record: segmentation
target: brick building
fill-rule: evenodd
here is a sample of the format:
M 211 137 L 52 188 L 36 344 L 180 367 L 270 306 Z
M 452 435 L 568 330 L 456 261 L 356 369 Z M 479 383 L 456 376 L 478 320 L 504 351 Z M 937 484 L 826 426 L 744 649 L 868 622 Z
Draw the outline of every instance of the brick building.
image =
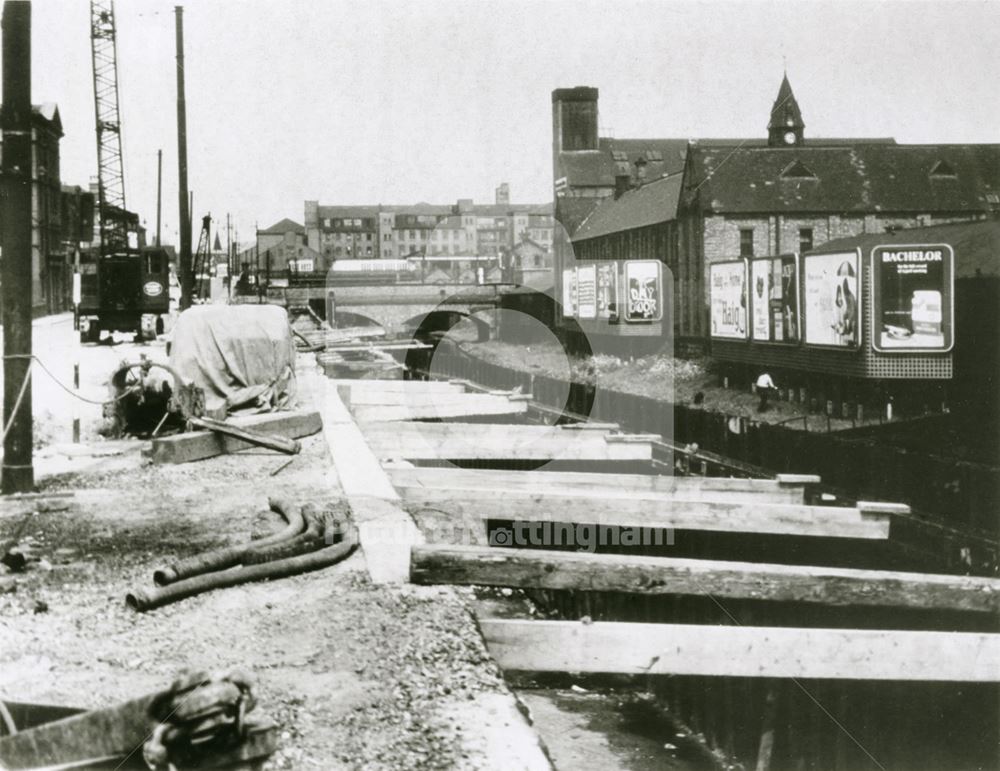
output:
M 1000 187 L 1000 145 L 899 145 L 892 139 L 816 139 L 808 137 L 801 110 L 785 76 L 770 112 L 767 137 L 744 139 L 614 139 L 598 137 L 598 91 L 592 88 L 557 89 L 553 94 L 553 164 L 556 228 L 555 260 L 557 284 L 579 260 L 658 260 L 668 268 L 673 287 L 665 319 L 679 340 L 704 341 L 709 335 L 708 277 L 711 263 L 748 257 L 807 251 L 837 238 L 917 226 L 980 219 L 997 210 Z M 621 334 L 624 327 L 595 323 L 592 333 Z M 663 331 L 651 325 L 630 332 L 654 336 Z
M 316 201 L 305 201 L 305 232 L 307 245 L 332 261 L 343 259 L 395 259 L 416 256 L 496 256 L 509 251 L 525 237 L 547 248 L 552 243 L 553 221 L 551 205 L 510 203 L 509 186 L 505 183 L 497 188 L 494 204 L 476 204 L 470 199 L 460 199 L 453 205 L 426 204 L 398 205 L 326 206 Z
M 32 150 L 31 175 L 31 206 L 32 228 L 31 244 L 32 308 L 35 316 L 59 312 L 69 307 L 72 283 L 72 262 L 75 252 L 81 241 L 89 241 L 79 229 L 64 222 L 64 213 L 80 214 L 81 191 L 77 188 L 69 188 L 64 192 L 60 179 L 60 140 L 64 133 L 58 108 L 53 102 L 33 106 L 31 128 Z M 85 205 L 90 205 L 90 198 L 83 194 Z

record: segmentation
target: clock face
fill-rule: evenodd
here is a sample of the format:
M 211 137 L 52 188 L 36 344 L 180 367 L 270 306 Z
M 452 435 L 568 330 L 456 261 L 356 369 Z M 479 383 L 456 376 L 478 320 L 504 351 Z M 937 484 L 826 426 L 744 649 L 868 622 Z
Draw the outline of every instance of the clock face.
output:
M 785 143 L 790 145 L 796 143 L 796 136 L 795 132 L 789 131 L 784 134 L 784 139 Z

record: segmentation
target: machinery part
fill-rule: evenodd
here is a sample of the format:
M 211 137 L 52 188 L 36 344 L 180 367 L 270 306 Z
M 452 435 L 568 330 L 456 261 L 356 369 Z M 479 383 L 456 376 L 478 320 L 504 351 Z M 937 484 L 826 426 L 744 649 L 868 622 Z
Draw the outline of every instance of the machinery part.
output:
M 170 584 L 182 579 L 227 568 L 241 563 L 246 553 L 251 550 L 282 543 L 300 534 L 306 526 L 301 510 L 273 497 L 269 502 L 270 509 L 281 515 L 286 521 L 286 527 L 273 535 L 258 539 L 248 544 L 221 548 L 188 558 L 155 570 L 153 575 L 154 583 L 159 586 Z
M 242 741 L 246 733 L 245 715 L 255 707 L 249 676 L 237 670 L 225 673 L 209 674 L 202 672 L 183 675 L 174 682 L 169 690 L 154 699 L 148 709 L 149 719 L 154 721 L 150 735 L 143 745 L 143 758 L 151 769 L 165 771 L 179 764 L 189 768 L 208 747 L 218 750 L 227 749 Z
M 276 749 L 277 728 L 267 721 L 249 721 L 245 716 L 255 706 L 249 679 L 241 672 L 214 674 L 183 674 L 170 689 L 157 691 L 108 708 L 89 711 L 57 706 L 11 703 L 11 712 L 19 717 L 19 732 L 6 736 L 0 735 L 0 768 L 134 768 L 136 751 L 146 743 L 160 765 L 153 768 L 236 768 L 234 764 L 258 762 Z M 156 736 L 160 744 L 147 744 L 151 736 Z
M 288 454 L 298 454 L 301 449 L 301 443 L 296 440 L 276 435 L 268 435 L 242 428 L 223 422 L 204 417 L 189 417 L 188 421 L 192 426 L 231 436 L 256 445 Z
M 138 612 L 143 612 L 215 589 L 226 588 L 254 581 L 280 578 L 324 568 L 342 560 L 351 554 L 357 543 L 357 529 L 351 526 L 345 531 L 343 541 L 306 554 L 256 565 L 242 567 L 195 577 L 150 590 L 136 590 L 126 595 L 126 604 Z

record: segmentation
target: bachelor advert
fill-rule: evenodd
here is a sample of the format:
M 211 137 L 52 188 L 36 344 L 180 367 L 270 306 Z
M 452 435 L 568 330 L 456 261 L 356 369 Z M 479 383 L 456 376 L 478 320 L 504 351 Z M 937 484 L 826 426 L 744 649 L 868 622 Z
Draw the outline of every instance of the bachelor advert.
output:
M 859 310 L 859 263 L 857 251 L 848 253 L 808 255 L 803 258 L 804 287 L 803 306 L 805 329 L 805 340 L 806 344 L 840 347 L 857 347 L 859 340 L 860 315 Z
M 747 335 L 746 263 L 742 261 L 715 263 L 710 266 L 710 316 L 712 337 L 739 339 L 745 339 Z
M 880 351 L 946 351 L 952 347 L 952 312 L 953 252 L 949 245 L 915 246 L 877 246 L 872 252 L 873 296 L 873 346 Z

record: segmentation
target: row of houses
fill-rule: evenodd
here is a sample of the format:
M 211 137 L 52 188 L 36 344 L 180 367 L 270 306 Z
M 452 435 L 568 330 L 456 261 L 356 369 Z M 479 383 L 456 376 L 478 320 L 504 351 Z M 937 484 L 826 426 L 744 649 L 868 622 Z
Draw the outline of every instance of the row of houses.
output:
M 497 263 L 516 264 L 527 269 L 551 271 L 551 254 L 554 226 L 551 204 L 511 204 L 508 183 L 503 183 L 496 190 L 494 204 L 476 204 L 470 199 L 460 199 L 450 206 L 421 203 L 409 205 L 321 205 L 316 201 L 305 201 L 304 225 L 287 218 L 257 232 L 254 244 L 240 253 L 238 261 L 252 273 L 282 275 L 286 272 L 325 273 L 333 263 L 344 260 L 439 258 L 455 262 L 495 259 Z
M 801 110 L 786 75 L 770 111 L 766 136 L 738 139 L 623 139 L 598 136 L 598 90 L 584 86 L 553 91 L 553 171 L 556 227 L 554 244 L 556 296 L 562 307 L 555 322 L 565 328 L 581 329 L 592 336 L 674 336 L 677 343 L 703 345 L 711 338 L 709 282 L 712 264 L 744 258 L 808 252 L 836 239 L 994 217 L 1000 209 L 1000 145 L 906 145 L 889 138 L 828 139 L 807 137 Z M 637 325 L 623 324 L 599 302 L 587 302 L 582 315 L 576 306 L 575 267 L 583 263 L 656 260 L 669 270 L 664 286 L 666 311 Z

